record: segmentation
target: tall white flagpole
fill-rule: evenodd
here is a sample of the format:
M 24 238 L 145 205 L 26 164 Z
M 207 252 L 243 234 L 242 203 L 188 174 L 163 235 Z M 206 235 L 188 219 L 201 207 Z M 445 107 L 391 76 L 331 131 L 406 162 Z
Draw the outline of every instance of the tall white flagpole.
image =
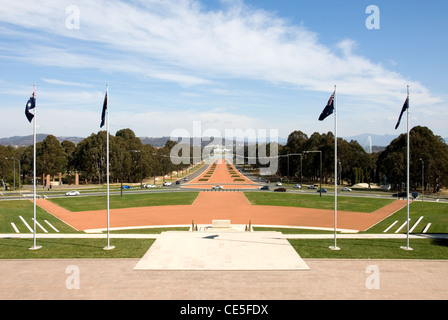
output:
M 338 178 L 337 169 L 338 147 L 338 143 L 337 141 L 338 137 L 337 122 L 337 101 L 336 86 L 335 84 L 334 95 L 334 112 L 335 124 L 334 122 L 335 130 L 334 128 L 335 134 L 334 132 L 335 138 L 335 153 L 334 157 L 335 159 L 334 168 L 335 172 L 334 176 L 335 178 L 335 198 L 334 219 L 334 246 L 330 246 L 330 249 L 336 251 L 341 249 L 337 246 L 337 204 L 338 206 L 337 199 L 338 192 L 337 187 L 338 187 L 337 182 Z
M 410 194 L 409 196 L 410 188 L 410 98 L 409 100 L 410 95 L 409 84 L 407 87 L 407 101 L 408 105 L 407 110 L 407 184 L 406 188 L 407 198 L 407 243 L 406 247 L 401 247 L 402 249 L 411 251 L 413 250 L 410 246 L 409 234 L 410 232 Z
M 37 105 L 36 90 L 36 86 L 34 83 L 34 88 L 33 92 L 34 102 L 33 135 L 33 146 L 34 144 L 33 151 L 33 200 L 34 222 L 33 243 L 33 247 L 29 248 L 31 250 L 38 250 L 42 248 L 42 246 L 37 246 L 36 241 L 36 227 L 37 222 L 36 211 L 36 131 L 37 123 L 36 125 L 37 119 Z
M 106 102 L 107 106 L 106 111 L 107 133 L 107 165 L 107 246 L 103 249 L 106 250 L 112 250 L 116 248 L 114 246 L 110 246 L 110 233 L 109 229 L 110 223 L 110 198 L 109 177 L 109 98 L 108 89 L 109 85 L 107 84 L 106 96 L 107 98 Z

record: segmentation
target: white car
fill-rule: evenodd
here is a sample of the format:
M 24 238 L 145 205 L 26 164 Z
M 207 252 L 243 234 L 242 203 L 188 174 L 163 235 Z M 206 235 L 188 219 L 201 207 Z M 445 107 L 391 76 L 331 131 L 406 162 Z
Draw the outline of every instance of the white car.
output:
M 217 186 L 213 186 L 212 189 L 216 189 L 219 190 L 223 189 L 223 186 L 219 185 L 215 185 Z
M 277 182 L 276 185 L 277 186 L 282 186 L 282 183 L 281 182 Z
M 163 186 L 171 186 L 172 183 L 170 182 L 165 182 L 164 181 Z
M 294 187 L 296 189 L 301 189 L 302 188 L 301 185 L 297 184 L 295 184 Z
M 353 190 L 347 187 L 343 187 L 342 186 L 341 191 L 346 191 L 350 192 Z
M 152 184 L 146 184 L 145 183 L 144 188 L 155 188 L 156 186 Z
M 70 191 L 66 193 L 66 196 L 78 196 L 81 194 L 77 191 Z

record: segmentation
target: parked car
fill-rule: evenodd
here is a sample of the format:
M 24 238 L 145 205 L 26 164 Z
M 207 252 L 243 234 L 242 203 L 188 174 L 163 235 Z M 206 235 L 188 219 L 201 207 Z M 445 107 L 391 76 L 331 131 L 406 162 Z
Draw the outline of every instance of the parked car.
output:
M 223 189 L 223 186 L 219 185 L 215 185 L 217 186 L 213 186 L 212 189 L 215 190 L 219 190 Z
M 326 188 L 322 188 L 322 193 L 326 193 L 327 191 L 327 189 Z M 320 189 L 319 189 L 316 191 L 320 193 Z
M 127 185 L 123 185 L 122 189 L 131 189 L 132 187 Z
M 300 189 L 303 187 L 299 184 L 295 184 L 294 187 L 296 189 Z
M 77 191 L 70 191 L 65 194 L 67 196 L 78 196 L 81 194 Z
M 270 190 L 270 187 L 268 186 L 263 186 L 259 189 L 262 190 Z
M 398 192 L 400 193 L 396 193 L 391 196 L 395 197 L 402 198 L 407 198 L 407 193 L 405 192 Z
M 278 188 L 273 191 L 277 192 L 286 192 L 286 189 L 284 188 Z
M 350 192 L 353 190 L 347 187 L 343 187 L 342 186 L 341 191 L 345 191 Z

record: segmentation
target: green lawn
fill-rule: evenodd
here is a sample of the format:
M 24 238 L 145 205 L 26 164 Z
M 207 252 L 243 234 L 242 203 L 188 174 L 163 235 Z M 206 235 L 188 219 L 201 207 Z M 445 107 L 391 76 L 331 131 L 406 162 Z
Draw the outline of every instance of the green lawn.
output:
M 162 193 L 127 194 L 122 197 L 118 195 L 110 196 L 110 209 L 117 209 L 137 207 L 159 206 L 176 205 L 191 205 L 197 197 L 199 193 L 197 192 L 173 192 L 167 193 Z M 52 202 L 72 212 L 78 212 L 98 210 L 102 210 L 106 209 L 107 203 L 106 196 L 94 196 L 92 197 L 72 197 L 48 199 Z
M 410 204 L 410 229 L 418 221 L 420 217 L 424 217 L 423 219 L 412 233 L 421 233 L 428 223 L 432 224 L 428 232 L 431 234 L 448 233 L 448 204 L 444 203 L 428 202 L 415 201 Z M 390 225 L 396 221 L 400 221 L 388 232 L 394 232 L 402 223 L 406 222 L 407 216 L 407 209 L 406 207 L 368 230 L 367 233 L 383 233 Z M 407 231 L 406 227 L 399 232 L 402 233 L 406 233 Z
M 21 233 L 30 233 L 30 232 L 19 217 L 22 216 L 31 228 L 35 227 L 32 219 L 34 215 L 33 203 L 27 200 L 16 200 L 14 201 L 0 201 L 0 233 L 15 233 L 13 228 L 11 222 L 15 224 L 18 229 Z M 75 230 L 60 220 L 38 207 L 36 207 L 36 213 L 37 221 L 50 233 L 56 233 L 45 221 L 46 220 L 52 225 L 61 233 L 72 233 L 76 232 Z M 39 233 L 44 233 L 38 226 L 36 231 Z
M 251 204 L 256 205 L 277 206 L 310 208 L 334 210 L 334 196 L 330 195 L 323 195 L 322 198 L 317 195 L 284 193 L 268 193 L 248 192 L 244 194 L 247 197 Z M 338 197 L 338 210 L 356 212 L 365 212 L 369 213 L 377 210 L 393 202 L 395 199 L 390 199 L 355 197 L 344 196 L 342 197 Z
M 105 258 L 109 259 L 120 258 L 139 258 L 143 257 L 155 240 L 118 239 L 111 239 L 110 244 L 116 247 L 114 250 L 107 251 L 102 249 L 107 245 L 107 239 L 37 239 L 37 245 L 43 246 L 40 250 L 34 251 L 28 250 L 33 244 L 33 239 L 0 239 L 0 259 L 92 259 Z
M 333 251 L 328 248 L 334 244 L 333 240 L 300 240 L 294 239 L 289 241 L 300 256 L 305 259 L 310 258 L 349 259 L 440 259 L 444 260 L 448 259 L 448 239 L 411 239 L 410 243 L 410 247 L 414 249 L 413 251 L 407 251 L 400 248 L 402 246 L 406 246 L 406 240 L 389 240 L 383 239 L 379 240 L 373 239 L 353 240 L 339 239 L 337 245 L 342 249 L 339 251 Z

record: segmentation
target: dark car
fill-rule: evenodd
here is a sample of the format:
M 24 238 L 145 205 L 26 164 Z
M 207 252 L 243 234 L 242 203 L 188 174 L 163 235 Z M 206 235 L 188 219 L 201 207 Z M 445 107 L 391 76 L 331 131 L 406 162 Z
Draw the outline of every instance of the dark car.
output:
M 407 193 L 405 192 L 401 192 L 393 194 L 393 197 L 404 198 L 408 197 L 407 196 Z
M 181 184 L 181 181 L 177 180 L 176 182 L 176 186 L 177 185 Z
M 259 189 L 261 190 L 270 190 L 270 187 L 268 186 L 264 186 Z
M 322 189 L 322 193 L 326 193 L 327 191 L 327 189 L 323 188 Z M 320 193 L 320 189 L 319 189 L 316 191 Z
M 284 188 L 278 188 L 273 191 L 277 192 L 286 192 L 286 189 Z

